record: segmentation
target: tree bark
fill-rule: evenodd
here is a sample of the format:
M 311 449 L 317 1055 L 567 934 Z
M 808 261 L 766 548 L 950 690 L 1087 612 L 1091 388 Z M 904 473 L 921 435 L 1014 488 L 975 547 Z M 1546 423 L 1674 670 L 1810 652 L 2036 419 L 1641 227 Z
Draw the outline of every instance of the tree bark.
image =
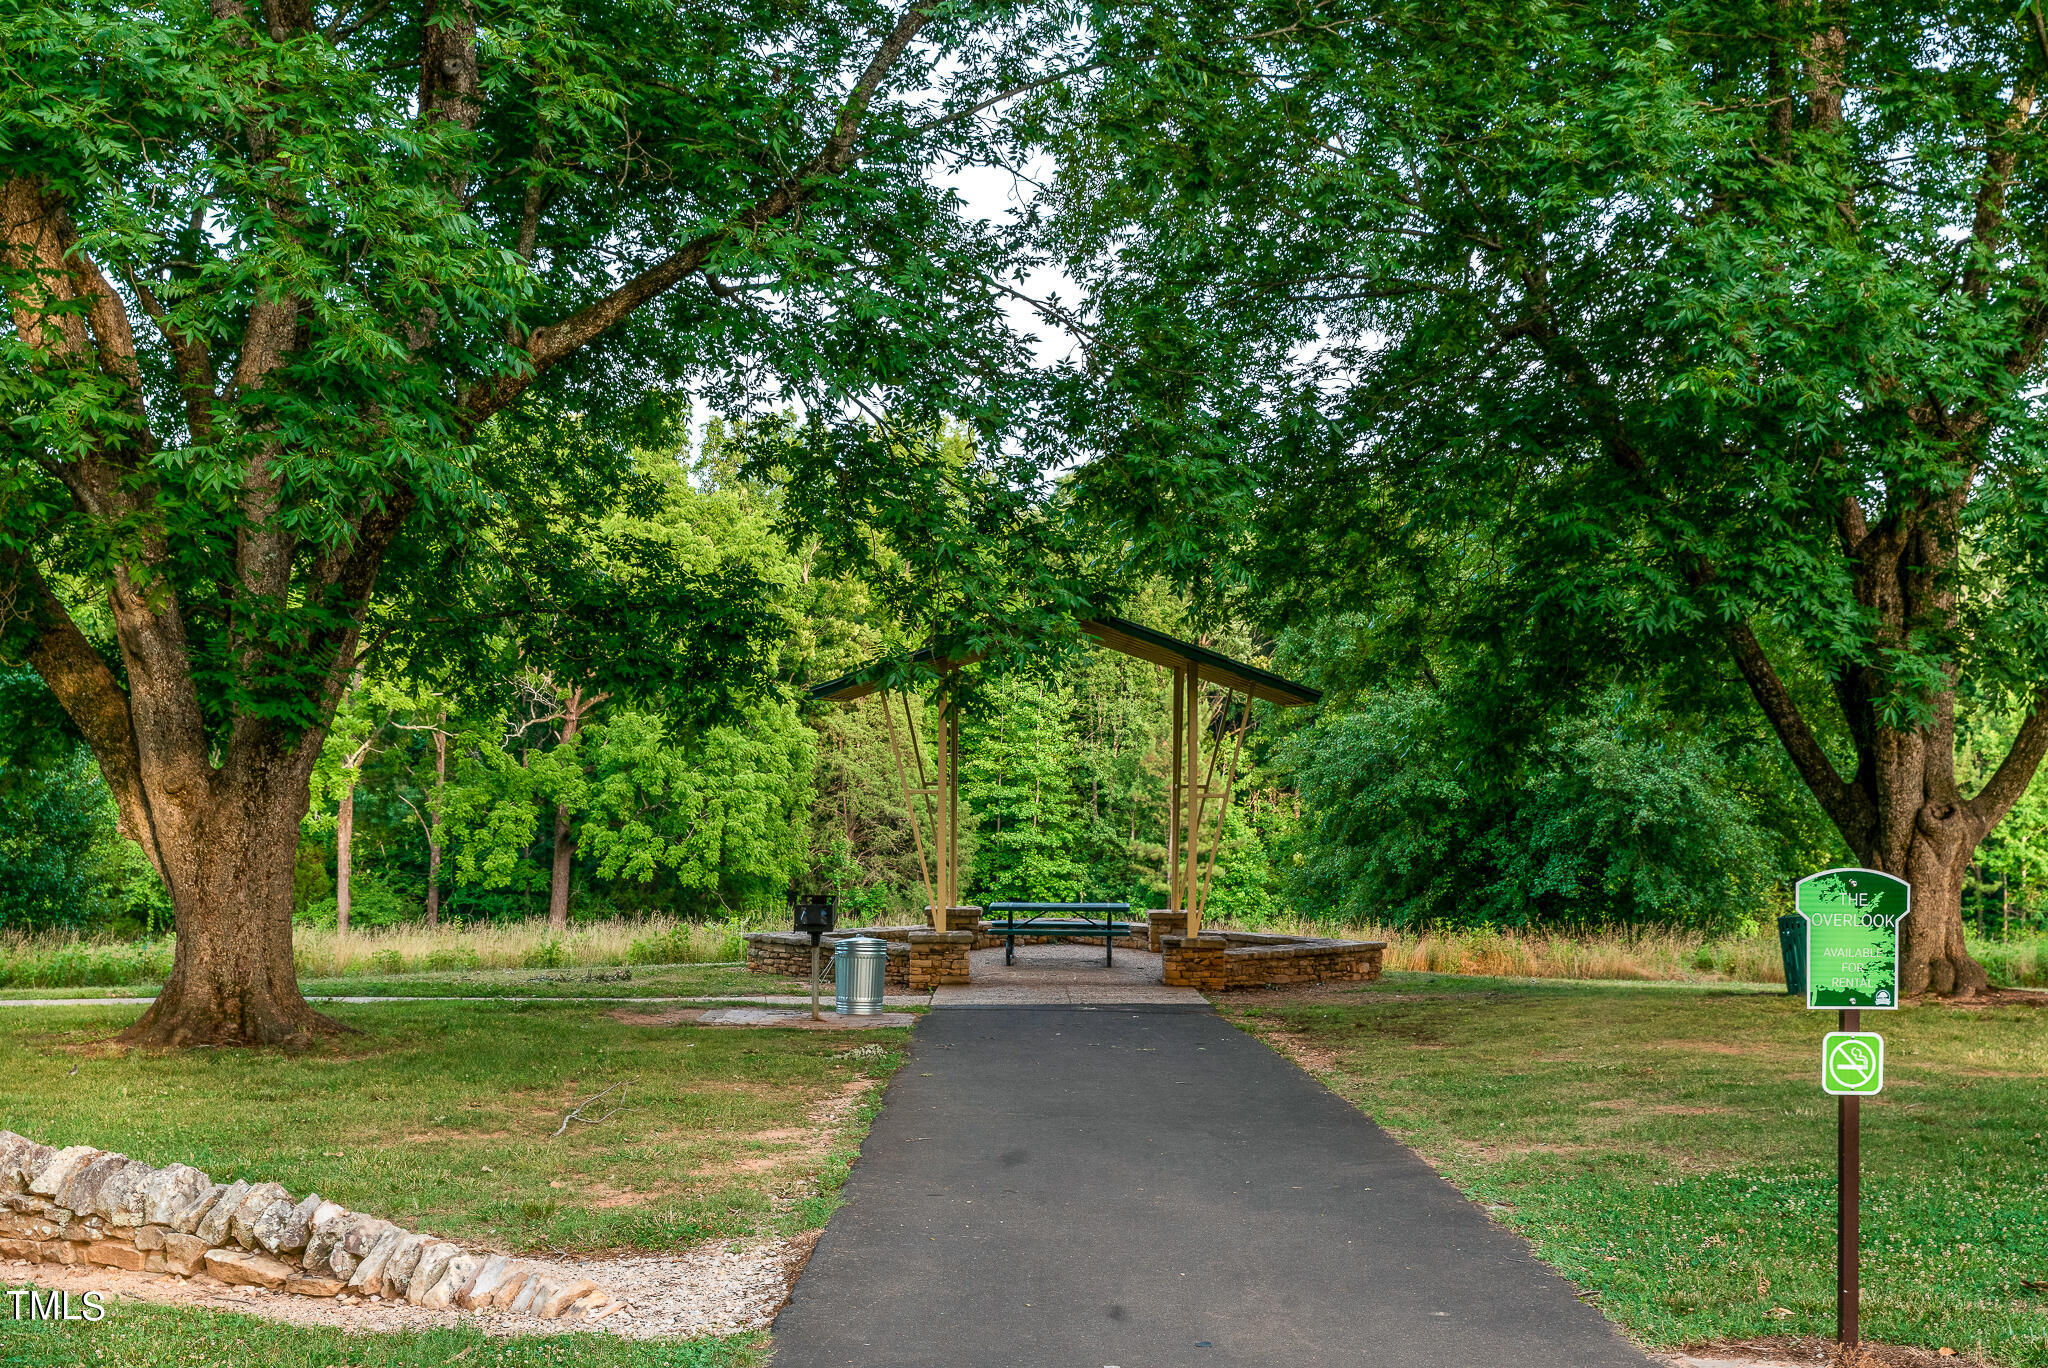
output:
M 2038 692 L 2012 746 L 1992 777 L 1973 798 L 1964 799 L 1955 780 L 1955 678 L 1914 700 L 1923 720 L 1907 725 L 1887 712 L 1886 689 L 1894 686 L 1881 664 L 1888 652 L 1903 651 L 1915 633 L 1954 631 L 1956 612 L 1952 572 L 1961 493 L 1892 511 L 1875 525 L 1868 525 L 1856 500 L 1845 500 L 1840 519 L 1842 541 L 1856 568 L 1856 598 L 1878 624 L 1869 663 L 1847 667 L 1831 682 L 1857 756 L 1855 772 L 1846 780 L 1836 770 L 1747 624 L 1738 624 L 1727 634 L 1736 663 L 1796 767 L 1854 856 L 1865 866 L 1905 879 L 1912 887 L 1912 910 L 1902 929 L 1900 995 L 1972 997 L 1988 987 L 1988 976 L 1966 949 L 1961 904 L 1963 877 L 1979 845 L 2024 792 L 2048 749 L 2048 688 Z
M 553 849 L 553 859 L 548 920 L 551 932 L 564 932 L 567 925 L 571 870 L 575 846 L 571 836 L 571 817 L 567 803 L 558 803 L 556 807 Z
M 172 972 L 148 1011 L 118 1038 L 125 1044 L 160 1047 L 236 1044 L 297 1045 L 347 1029 L 315 1012 L 300 995 L 292 953 L 292 878 L 300 825 L 308 808 L 307 764 L 289 755 L 218 787 L 211 800 L 183 810 L 170 803 L 156 803 L 159 863 L 175 913 L 176 945 Z
M 575 847 L 571 832 L 572 811 L 565 799 L 556 803 L 549 909 L 550 931 L 565 932 L 567 927 L 571 873 Z M 604 700 L 606 696 L 586 697 L 578 686 L 569 686 L 564 701 L 563 723 L 558 737 L 559 747 L 566 748 L 573 744 L 579 732 L 581 722 L 588 711 Z
M 351 906 L 351 887 L 354 783 L 350 782 L 344 789 L 338 805 L 337 828 L 337 868 L 336 872 L 337 932 L 344 935 L 348 932 Z
M 436 727 L 433 733 L 436 756 L 435 766 L 436 780 L 433 804 L 429 816 L 429 863 L 427 879 L 426 920 L 430 928 L 438 927 L 440 898 L 438 880 L 442 856 L 442 807 L 446 778 L 447 734 Z

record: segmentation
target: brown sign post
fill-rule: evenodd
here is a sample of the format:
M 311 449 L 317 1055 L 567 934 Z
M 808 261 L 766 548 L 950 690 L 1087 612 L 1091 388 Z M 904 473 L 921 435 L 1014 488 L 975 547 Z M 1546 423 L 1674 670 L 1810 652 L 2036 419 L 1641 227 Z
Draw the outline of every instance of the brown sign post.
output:
M 1897 1008 L 1899 923 L 1910 911 L 1910 885 L 1884 872 L 1857 868 L 1827 870 L 1800 880 L 1795 889 L 1795 909 L 1806 919 L 1808 1009 L 1838 1009 L 1840 1029 L 1823 1040 L 1822 1088 L 1838 1098 L 1838 1215 L 1837 1338 L 1845 1347 L 1859 1344 L 1860 1260 L 1860 1099 L 1882 1090 L 1883 1038 L 1859 1030 L 1862 1009 L 1889 1010 Z

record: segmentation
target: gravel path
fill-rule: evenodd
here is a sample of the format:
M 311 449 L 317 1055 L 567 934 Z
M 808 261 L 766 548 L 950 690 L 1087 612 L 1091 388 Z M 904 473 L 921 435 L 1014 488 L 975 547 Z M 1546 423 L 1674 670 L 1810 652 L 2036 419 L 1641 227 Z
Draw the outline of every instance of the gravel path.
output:
M 333 1300 L 227 1285 L 203 1274 L 188 1279 L 165 1274 L 144 1274 L 94 1266 L 0 1263 L 7 1287 L 32 1286 L 80 1294 L 93 1289 L 125 1300 L 237 1311 L 291 1324 L 328 1326 L 353 1333 L 422 1330 L 464 1325 L 495 1335 L 557 1335 L 567 1333 L 606 1333 L 632 1338 L 690 1338 L 731 1335 L 765 1328 L 782 1304 L 816 1237 L 815 1231 L 791 1240 L 704 1248 L 679 1254 L 531 1261 L 597 1282 L 623 1300 L 627 1307 L 594 1324 L 511 1315 L 503 1311 L 429 1311 L 407 1305 L 367 1301 L 345 1306 Z
M 808 1009 L 808 996 L 771 995 L 701 994 L 686 996 L 522 996 L 500 995 L 459 996 L 451 995 L 405 996 L 307 996 L 305 1001 L 365 1005 L 384 1003 L 479 1002 L 572 1004 L 583 1003 L 693 1003 L 697 1004 L 754 1003 Z M 154 998 L 133 997 L 18 999 L 0 997 L 0 1007 L 44 1007 L 126 1005 L 148 1005 Z M 882 1001 L 890 1007 L 920 1007 L 930 1003 L 930 994 L 888 994 Z

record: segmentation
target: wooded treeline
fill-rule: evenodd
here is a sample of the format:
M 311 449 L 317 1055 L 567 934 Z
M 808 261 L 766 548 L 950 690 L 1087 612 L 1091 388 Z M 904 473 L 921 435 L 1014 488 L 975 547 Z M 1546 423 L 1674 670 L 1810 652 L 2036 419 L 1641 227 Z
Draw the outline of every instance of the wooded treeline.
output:
M 791 887 L 832 889 L 853 917 L 908 917 L 923 898 L 917 853 L 878 703 L 809 705 L 802 686 L 858 667 L 899 644 L 877 626 L 872 590 L 811 543 L 793 546 L 781 531 L 782 490 L 742 474 L 716 419 L 694 444 L 632 455 L 646 487 L 599 522 L 608 533 L 648 538 L 686 567 L 743 561 L 776 625 L 763 686 L 723 722 L 677 725 L 651 695 L 628 701 L 564 688 L 537 657 L 495 676 L 434 684 L 365 670 L 352 684 L 323 747 L 295 866 L 293 916 L 304 925 L 351 925 L 676 914 L 717 918 L 778 907 Z M 1151 624 L 1320 684 L 1326 703 L 1300 713 L 1258 707 L 1210 899 L 1215 916 L 1251 926 L 1275 916 L 1402 925 L 1679 925 L 1720 932 L 1759 924 L 1784 907 L 1789 882 L 1842 856 L 1824 822 L 1802 801 L 1773 739 L 1728 696 L 1732 681 L 1612 685 L 1578 706 L 1555 709 L 1512 745 L 1441 676 L 1432 687 L 1370 682 L 1363 671 L 1372 624 L 1341 614 L 1266 641 L 1239 627 L 1197 632 L 1188 600 L 1154 581 L 1126 607 Z M 1170 689 L 1157 666 L 1086 648 L 989 680 L 963 727 L 968 896 L 1163 902 Z M 135 932 L 168 928 L 169 904 L 142 854 L 115 830 L 114 809 L 87 750 L 31 674 L 0 676 L 12 749 L 0 766 L 0 928 Z M 1981 933 L 2024 932 L 2048 922 L 2048 804 L 2040 784 L 1985 849 L 1968 894 L 1968 916 Z M 1999 750 L 2015 719 L 1969 716 L 1963 733 Z M 1457 654 L 1438 643 L 1439 670 Z
M 1963 941 L 1966 918 L 2039 900 L 2037 769 L 2048 752 L 2048 190 L 2042 6 L 1696 0 L 1560 6 L 1526 0 L 1113 0 L 1097 5 L 625 0 L 0 0 L 0 296 L 0 661 L 39 680 L 15 715 L 65 718 L 162 888 L 179 933 L 173 971 L 130 1043 L 292 1042 L 335 1030 L 297 992 L 290 937 L 327 868 L 363 901 L 482 911 L 545 904 L 735 906 L 800 877 L 901 895 L 903 846 L 859 723 L 804 716 L 794 685 L 881 652 L 883 683 L 928 688 L 908 650 L 978 661 L 980 886 L 1136 891 L 1147 876 L 1147 753 L 1103 700 L 1142 699 L 1143 678 L 1070 692 L 1074 618 L 1112 610 L 1230 643 L 1330 691 L 1316 719 L 1271 719 L 1235 837 L 1240 890 L 1310 914 L 1495 921 L 1752 920 L 1792 872 L 1853 861 L 1911 881 L 1901 992 L 1970 997 L 1988 982 Z M 71 865 L 132 894 L 83 765 L 51 734 L 14 796 L 99 837 Z M 672 432 L 687 401 L 739 424 L 687 470 Z M 1013 206 L 984 216 L 953 192 L 962 168 L 1012 174 Z

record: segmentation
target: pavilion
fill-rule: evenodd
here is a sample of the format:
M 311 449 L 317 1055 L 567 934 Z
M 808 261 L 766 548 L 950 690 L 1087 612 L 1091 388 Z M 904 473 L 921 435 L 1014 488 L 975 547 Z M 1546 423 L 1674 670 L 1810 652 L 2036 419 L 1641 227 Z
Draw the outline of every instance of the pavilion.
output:
M 1282 707 L 1308 706 L 1320 701 L 1321 692 L 1271 672 L 1121 618 L 1105 615 L 1077 622 L 1080 631 L 1100 646 L 1172 671 L 1172 766 L 1166 835 L 1169 872 L 1168 912 L 1176 929 L 1188 937 L 1198 936 L 1226 813 L 1231 802 L 1243 740 L 1251 721 L 1251 699 Z M 819 701 L 850 702 L 881 691 L 902 801 L 909 813 L 934 926 L 948 929 L 942 910 L 960 906 L 958 779 L 960 760 L 959 717 L 950 699 L 940 700 L 937 765 L 928 768 L 906 696 L 895 702 L 861 671 L 814 686 L 809 695 Z M 927 649 L 910 658 L 940 671 L 959 669 L 973 661 L 938 659 Z M 899 703 L 904 723 L 900 734 L 896 719 Z

